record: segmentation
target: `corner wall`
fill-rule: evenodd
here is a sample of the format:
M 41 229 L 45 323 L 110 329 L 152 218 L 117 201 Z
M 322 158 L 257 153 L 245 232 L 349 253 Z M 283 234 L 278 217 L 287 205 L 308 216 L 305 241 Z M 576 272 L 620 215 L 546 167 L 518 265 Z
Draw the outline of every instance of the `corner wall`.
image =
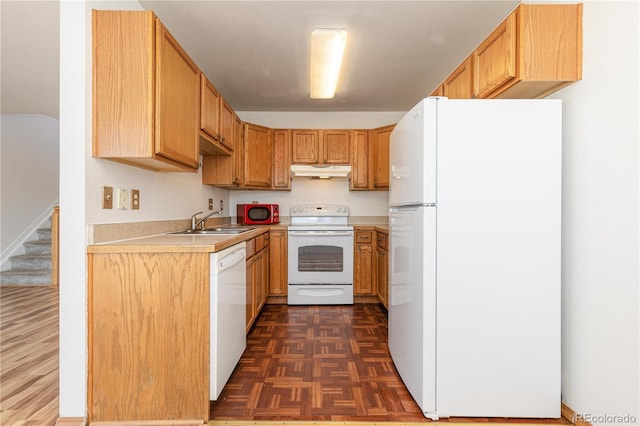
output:
M 583 80 L 551 96 L 563 100 L 563 154 L 562 341 L 562 401 L 590 424 L 615 423 L 637 424 L 640 420 L 639 405 L 639 248 L 639 84 L 639 2 L 590 1 L 584 3 L 584 41 Z

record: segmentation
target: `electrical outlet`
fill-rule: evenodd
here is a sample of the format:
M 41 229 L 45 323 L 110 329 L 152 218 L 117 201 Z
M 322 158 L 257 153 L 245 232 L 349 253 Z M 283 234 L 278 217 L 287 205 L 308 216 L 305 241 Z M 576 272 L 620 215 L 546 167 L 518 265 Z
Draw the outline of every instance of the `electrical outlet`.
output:
M 136 189 L 132 189 L 131 192 L 131 209 L 134 210 L 138 210 L 140 207 L 140 191 Z
M 109 186 L 105 186 L 103 187 L 102 208 L 105 209 L 112 209 L 113 207 L 113 187 Z
M 129 203 L 129 194 L 127 189 L 121 189 L 118 189 L 117 200 L 117 208 L 120 209 L 128 209 Z
M 208 208 L 209 210 L 213 210 L 213 200 L 214 199 L 210 198 L 208 200 Z
M 219 205 L 219 210 L 222 211 L 224 210 L 223 201 L 224 200 L 220 200 Z

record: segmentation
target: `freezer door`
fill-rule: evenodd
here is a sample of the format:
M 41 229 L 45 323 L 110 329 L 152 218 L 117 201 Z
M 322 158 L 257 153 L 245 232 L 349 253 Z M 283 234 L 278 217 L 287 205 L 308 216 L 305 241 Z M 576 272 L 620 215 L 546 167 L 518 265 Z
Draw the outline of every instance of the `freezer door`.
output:
M 390 280 L 389 327 L 388 335 L 389 347 L 393 361 L 403 381 L 414 399 L 424 412 L 434 412 L 436 400 L 436 359 L 436 323 L 435 299 L 436 289 L 435 253 L 436 207 L 407 207 L 405 208 L 391 208 L 390 213 Z
M 406 114 L 395 127 L 390 136 L 390 186 L 389 199 L 390 205 L 404 205 L 430 203 L 436 203 L 436 128 L 437 104 L 446 100 L 430 98 L 422 101 Z

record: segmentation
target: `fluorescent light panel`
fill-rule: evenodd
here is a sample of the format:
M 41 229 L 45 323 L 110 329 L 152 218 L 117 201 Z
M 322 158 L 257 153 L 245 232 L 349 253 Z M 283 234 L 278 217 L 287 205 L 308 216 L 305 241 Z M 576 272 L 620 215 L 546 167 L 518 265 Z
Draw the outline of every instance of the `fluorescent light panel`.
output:
M 330 99 L 334 97 L 337 82 L 347 38 L 347 31 L 343 29 L 315 29 L 312 31 L 311 44 L 311 65 L 310 88 L 310 97 L 313 99 Z

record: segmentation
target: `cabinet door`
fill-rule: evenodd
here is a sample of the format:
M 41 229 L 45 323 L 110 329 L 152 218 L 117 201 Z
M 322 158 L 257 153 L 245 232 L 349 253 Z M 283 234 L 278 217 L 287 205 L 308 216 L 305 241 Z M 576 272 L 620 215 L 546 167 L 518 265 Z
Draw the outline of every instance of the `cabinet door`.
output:
M 268 295 L 282 296 L 287 295 L 288 281 L 287 234 L 287 230 L 271 230 L 270 235 L 269 286 Z
M 378 297 L 383 305 L 388 309 L 388 258 L 387 251 L 381 247 L 377 247 L 376 252 L 377 286 L 377 293 Z
M 373 182 L 372 189 L 383 190 L 388 190 L 389 186 L 389 149 L 390 135 L 395 125 L 391 125 L 372 130 L 372 148 L 373 148 L 371 164 L 372 164 Z
M 478 98 L 485 98 L 492 92 L 510 80 L 516 78 L 516 15 L 514 12 L 496 28 L 474 52 L 474 57 L 477 75 L 478 93 Z
M 206 78 L 205 74 L 201 74 L 201 80 L 200 84 L 201 92 L 200 121 L 200 129 L 216 141 L 218 141 L 220 129 L 219 122 L 219 106 L 221 97 L 219 93 L 210 81 Z
M 369 189 L 369 144 L 368 131 L 364 130 L 354 130 L 352 134 L 352 169 L 350 183 L 350 190 L 365 190 Z
M 199 82 L 200 76 L 198 68 L 158 19 L 156 19 L 156 117 L 155 153 L 196 169 L 198 168 L 199 151 L 198 133 L 199 129 Z
M 320 144 L 319 133 L 317 130 L 292 130 L 292 162 L 295 164 L 315 164 L 319 163 Z
M 355 230 L 354 277 L 354 294 L 359 295 L 373 295 L 372 269 L 373 265 L 373 231 Z
M 351 143 L 350 132 L 349 130 L 322 130 L 322 147 L 323 155 L 322 162 L 328 164 L 349 164 L 350 162 Z
M 278 129 L 273 131 L 274 146 L 273 163 L 273 189 L 290 190 L 291 188 L 291 175 L 290 171 L 291 161 L 291 130 Z
M 451 99 L 471 99 L 475 97 L 474 86 L 473 56 L 469 56 L 445 81 L 443 84 L 443 95 Z
M 234 131 L 235 119 L 236 115 L 231 106 L 227 103 L 225 99 L 221 97 L 220 100 L 220 143 L 230 150 L 234 149 L 233 148 Z
M 431 96 L 444 96 L 444 87 L 441 83 L 430 95 Z
M 233 184 L 241 186 L 244 185 L 244 129 L 243 122 L 236 114 L 234 124 L 234 148 L 233 155 L 232 178 Z
M 271 129 L 265 127 L 252 124 L 245 124 L 244 129 L 244 185 L 247 187 L 269 188 L 271 186 L 272 172 L 272 144 Z
M 255 277 L 254 279 L 255 272 L 255 256 L 246 260 L 246 331 L 249 331 L 255 319 L 256 305 Z

